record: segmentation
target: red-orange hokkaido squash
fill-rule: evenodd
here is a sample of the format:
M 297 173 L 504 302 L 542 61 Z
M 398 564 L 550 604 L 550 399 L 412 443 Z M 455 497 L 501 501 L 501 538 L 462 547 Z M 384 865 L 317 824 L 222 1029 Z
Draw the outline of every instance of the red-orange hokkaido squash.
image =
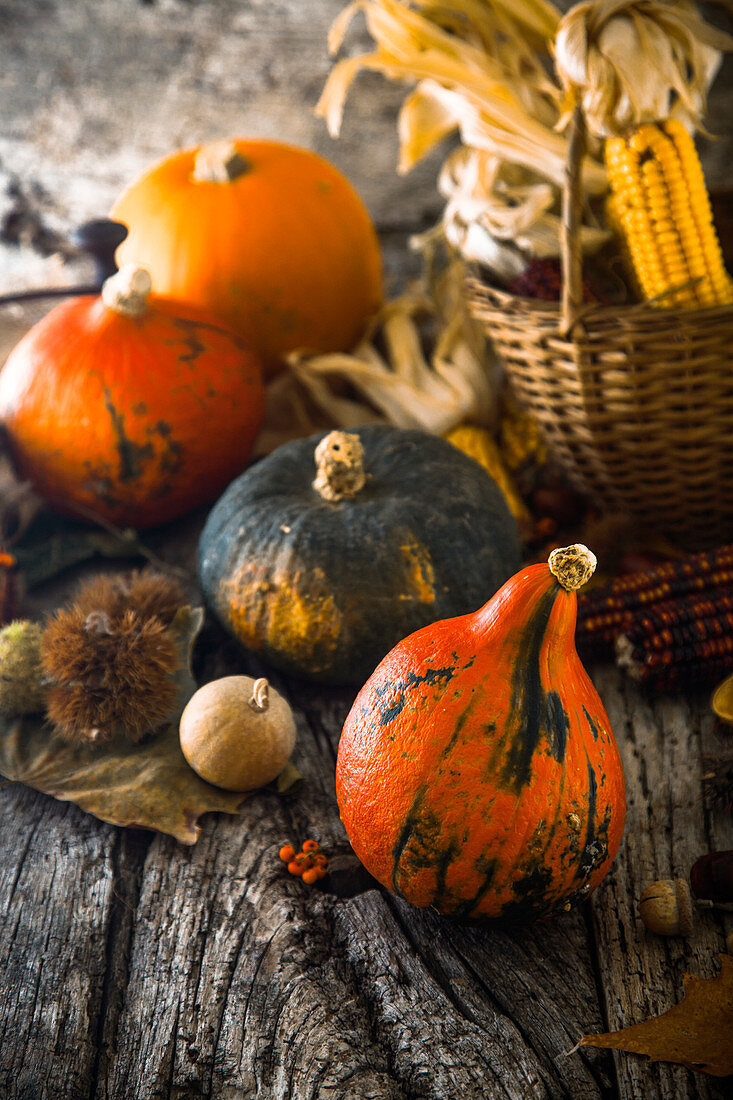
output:
M 533 919 L 568 909 L 586 897 L 605 875 L 620 844 L 626 812 L 622 765 L 603 705 L 575 651 L 576 589 L 590 577 L 596 561 L 586 547 L 576 546 L 553 552 L 549 562 L 521 569 L 480 611 L 426 626 L 399 643 L 383 660 L 358 695 L 345 724 L 338 752 L 336 783 L 341 815 L 356 855 L 382 884 L 415 905 L 470 918 Z
M 81 296 L 60 304 L 30 330 L 12 352 L 0 375 L 0 418 L 16 468 L 48 500 L 61 511 L 99 517 L 123 526 L 144 527 L 163 523 L 217 496 L 228 482 L 244 469 L 264 416 L 264 391 L 260 360 L 217 320 L 197 309 L 150 295 L 150 278 L 143 269 L 130 268 L 106 281 L 100 296 Z

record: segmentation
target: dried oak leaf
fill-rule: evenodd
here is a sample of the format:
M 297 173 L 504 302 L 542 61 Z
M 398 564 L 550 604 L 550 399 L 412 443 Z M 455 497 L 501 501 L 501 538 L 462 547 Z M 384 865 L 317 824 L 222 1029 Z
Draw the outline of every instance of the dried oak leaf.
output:
M 179 715 L 196 686 L 187 670 L 193 642 L 203 620 L 200 609 L 181 608 L 171 626 L 181 653 L 181 669 L 178 675 L 179 693 L 171 723 L 135 746 L 121 734 L 103 743 L 91 745 L 68 744 L 56 735 L 42 717 L 13 720 L 0 716 L 0 777 L 27 785 L 63 801 L 71 801 L 102 820 L 116 825 L 144 827 L 168 834 L 186 844 L 194 844 L 200 834 L 199 816 L 208 811 L 236 813 L 247 794 L 223 791 L 201 780 L 187 763 L 180 749 L 178 726 Z
M 115 825 L 149 828 L 171 835 L 184 844 L 194 844 L 200 833 L 199 816 L 208 811 L 236 813 L 246 795 L 224 791 L 207 784 L 194 773 L 181 754 L 177 723 L 173 723 L 149 741 L 134 746 L 125 738 L 119 737 L 98 747 L 72 745 L 51 734 L 40 718 L 0 722 L 0 771 L 9 780 L 23 783 L 63 801 L 70 801 L 102 820 Z
M 684 999 L 662 1015 L 612 1033 L 583 1036 L 580 1045 L 615 1049 L 646 1055 L 651 1061 L 665 1061 L 678 1063 L 690 1069 L 721 1078 L 733 1074 L 733 957 L 720 954 L 721 972 L 714 979 L 702 979 L 690 974 L 683 975 Z

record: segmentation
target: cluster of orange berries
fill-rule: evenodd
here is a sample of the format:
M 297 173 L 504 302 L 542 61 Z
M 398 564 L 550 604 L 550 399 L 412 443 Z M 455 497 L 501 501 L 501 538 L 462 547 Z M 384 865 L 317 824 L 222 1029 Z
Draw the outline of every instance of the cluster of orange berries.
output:
M 318 843 L 314 840 L 307 840 L 303 843 L 301 852 L 297 853 L 291 844 L 284 845 L 279 852 L 279 856 L 287 865 L 288 873 L 301 877 L 307 885 L 312 885 L 327 874 L 327 856 L 322 852 Z

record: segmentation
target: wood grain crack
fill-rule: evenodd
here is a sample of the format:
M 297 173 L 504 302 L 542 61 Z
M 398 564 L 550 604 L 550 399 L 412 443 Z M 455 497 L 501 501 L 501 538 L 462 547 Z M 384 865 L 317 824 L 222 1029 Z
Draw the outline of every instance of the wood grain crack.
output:
M 107 1072 L 114 1050 L 117 1027 L 124 1001 L 128 977 L 137 906 L 145 857 L 152 840 L 152 835 L 128 833 L 119 830 L 117 834 L 111 856 L 112 872 L 112 900 L 108 919 L 105 952 L 104 979 L 97 1014 L 97 1026 L 94 1041 L 95 1054 L 92 1066 L 90 1096 L 95 1100 L 115 1100 L 107 1090 Z

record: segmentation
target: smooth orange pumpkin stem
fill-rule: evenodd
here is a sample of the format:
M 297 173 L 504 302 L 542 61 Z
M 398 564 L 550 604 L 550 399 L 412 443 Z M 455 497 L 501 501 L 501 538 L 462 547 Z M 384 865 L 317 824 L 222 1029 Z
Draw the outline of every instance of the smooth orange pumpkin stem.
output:
M 203 145 L 196 153 L 192 178 L 194 182 L 230 183 L 251 170 L 251 163 L 238 151 L 233 141 L 223 140 Z
M 152 288 L 152 281 L 149 273 L 145 268 L 132 264 L 123 266 L 117 273 L 106 280 L 102 287 L 101 293 L 102 301 L 106 307 L 123 316 L 133 318 L 142 316 L 148 310 L 148 298 Z
M 364 486 L 366 479 L 363 460 L 364 453 L 362 444 L 358 435 L 336 430 L 326 435 L 320 442 L 315 450 L 316 476 L 312 486 L 324 499 L 335 502 L 355 496 Z
M 593 574 L 597 565 L 597 558 L 585 545 L 577 543 L 566 547 L 556 549 L 551 552 L 548 559 L 549 569 L 564 589 L 568 591 L 574 591 L 586 584 Z

